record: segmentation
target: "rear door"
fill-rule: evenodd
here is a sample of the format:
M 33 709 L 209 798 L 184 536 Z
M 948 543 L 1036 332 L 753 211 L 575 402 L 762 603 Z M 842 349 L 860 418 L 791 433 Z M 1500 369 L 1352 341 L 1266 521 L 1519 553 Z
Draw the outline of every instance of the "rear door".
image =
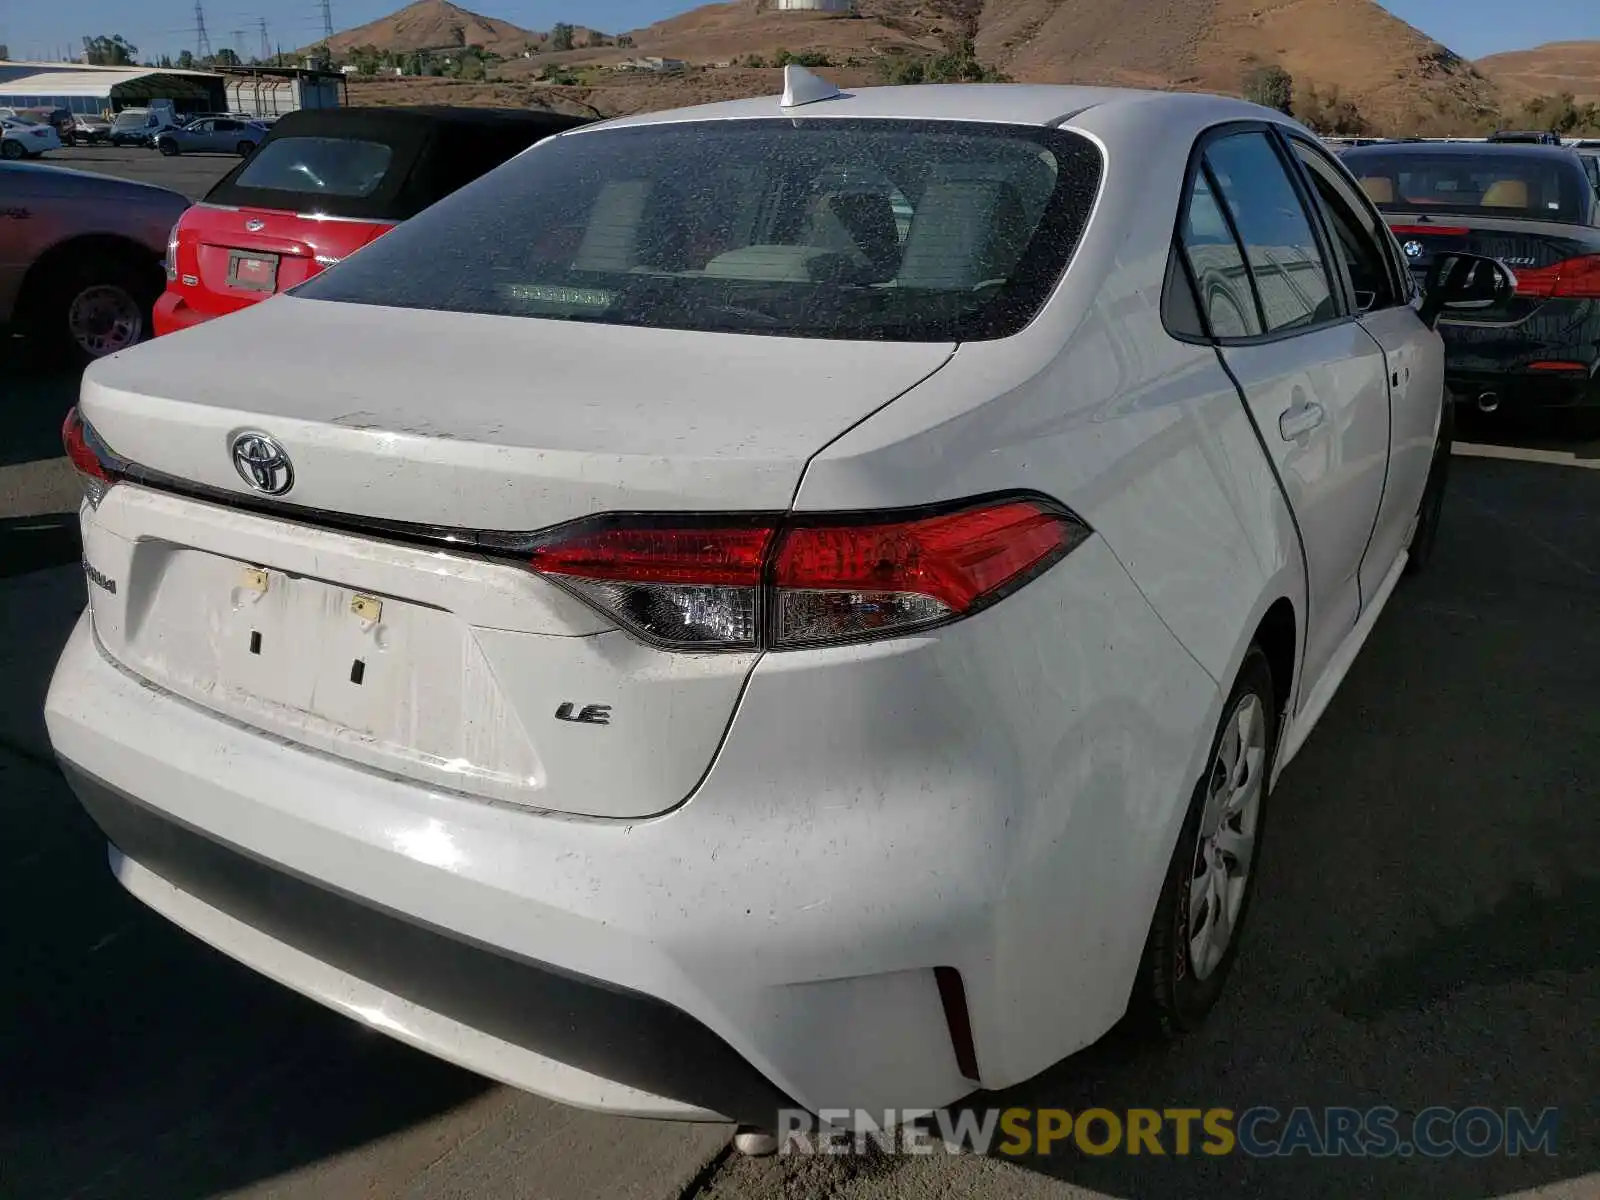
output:
M 1425 325 L 1412 301 L 1417 292 L 1394 241 L 1374 207 L 1325 152 L 1298 134 L 1288 140 L 1304 171 L 1307 190 L 1324 225 L 1336 268 L 1361 326 L 1383 348 L 1390 392 L 1390 458 L 1384 497 L 1361 572 L 1363 602 L 1374 594 L 1407 540 L 1432 463 L 1444 396 L 1443 354 L 1439 336 Z
M 1335 275 L 1273 135 L 1264 126 L 1236 125 L 1220 128 L 1205 139 L 1191 186 L 1182 238 L 1224 362 L 1240 388 L 1262 442 L 1282 482 L 1303 541 L 1309 587 L 1304 667 L 1308 687 L 1315 686 L 1361 611 L 1360 567 L 1383 495 L 1389 436 L 1388 380 L 1383 351 L 1347 310 Z

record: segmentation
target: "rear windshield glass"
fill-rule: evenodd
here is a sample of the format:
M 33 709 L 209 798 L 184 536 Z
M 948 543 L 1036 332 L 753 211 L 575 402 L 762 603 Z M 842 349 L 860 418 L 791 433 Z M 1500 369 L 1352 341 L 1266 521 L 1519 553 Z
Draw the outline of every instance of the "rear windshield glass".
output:
M 1589 185 L 1581 171 L 1557 158 L 1494 153 L 1431 155 L 1419 152 L 1399 152 L 1362 149 L 1343 154 L 1342 161 L 1354 173 L 1376 205 L 1384 211 L 1444 211 L 1470 215 L 1499 216 L 1563 222 L 1584 222 L 1587 213 Z
M 970 123 L 817 119 L 673 124 L 593 131 L 552 139 L 436 205 L 342 264 L 295 290 L 302 297 L 379 305 L 616 324 L 842 339 L 961 340 L 1007 336 L 1024 326 L 1044 303 L 1066 265 L 1092 206 L 1101 171 L 1099 151 L 1087 139 L 1063 131 Z
M 377 142 L 317 137 L 290 137 L 267 141 L 236 178 L 238 186 L 315 195 L 362 197 L 371 195 L 383 181 L 392 159 L 391 147 Z

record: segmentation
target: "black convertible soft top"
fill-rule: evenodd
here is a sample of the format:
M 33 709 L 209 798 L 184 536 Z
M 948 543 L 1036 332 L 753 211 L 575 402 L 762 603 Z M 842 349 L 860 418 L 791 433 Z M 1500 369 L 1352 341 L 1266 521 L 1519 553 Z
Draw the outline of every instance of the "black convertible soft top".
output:
M 205 197 L 207 202 L 231 206 L 294 210 L 355 219 L 404 220 L 542 139 L 588 123 L 590 119 L 546 111 L 436 106 L 398 106 L 392 107 L 304 109 L 288 113 L 275 122 L 257 152 L 230 171 Z M 376 143 L 389 147 L 389 163 L 378 186 L 362 195 L 330 194 L 309 186 L 303 191 L 248 186 L 251 167 L 272 145 L 294 138 Z

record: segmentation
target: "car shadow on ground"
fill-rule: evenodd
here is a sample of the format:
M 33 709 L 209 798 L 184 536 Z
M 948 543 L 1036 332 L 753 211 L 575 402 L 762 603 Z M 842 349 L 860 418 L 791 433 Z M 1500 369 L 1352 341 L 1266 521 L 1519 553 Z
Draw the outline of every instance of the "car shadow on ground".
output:
M 1600 647 L 1600 472 L 1498 461 L 1457 460 L 1436 558 L 1428 574 L 1404 581 L 1321 725 L 1274 793 L 1252 926 L 1222 1004 L 1202 1030 L 1162 1052 L 1123 1030 L 1024 1085 L 975 1101 L 980 1105 L 1110 1109 L 1356 1107 L 1393 1106 L 1404 1120 L 1428 1106 L 1561 1109 L 1556 1154 L 1366 1158 L 1209 1156 L 1199 1152 L 1167 1156 L 1085 1155 L 1072 1146 L 1020 1161 L 1035 1171 L 1118 1197 L 1164 1200 L 1293 1195 L 1299 1200 L 1418 1195 L 1476 1200 L 1600 1171 L 1600 854 L 1600 706 L 1594 702 Z
M 44 365 L 36 361 L 25 340 L 0 329 L 0 422 L 4 422 L 0 439 L 0 468 L 58 457 L 62 454 L 60 425 L 77 398 L 80 370 Z

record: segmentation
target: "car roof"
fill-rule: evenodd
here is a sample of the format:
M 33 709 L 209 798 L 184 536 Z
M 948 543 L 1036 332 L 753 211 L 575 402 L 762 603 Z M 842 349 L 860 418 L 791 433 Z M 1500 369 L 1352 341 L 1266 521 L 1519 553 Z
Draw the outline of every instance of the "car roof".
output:
M 341 134 L 354 129 L 373 130 L 386 129 L 401 137 L 423 136 L 430 128 L 456 126 L 492 126 L 533 125 L 556 131 L 583 124 L 592 119 L 572 116 L 547 110 L 478 108 L 461 106 L 370 106 L 295 110 L 281 116 L 274 126 L 274 133 L 279 137 L 315 135 L 319 133 Z
M 1451 157 L 1491 156 L 1569 161 L 1576 152 L 1568 146 L 1526 143 L 1468 142 L 1393 142 L 1367 146 L 1351 147 L 1340 157 L 1348 159 L 1405 154 Z
M 1151 120 L 1172 119 L 1203 126 L 1231 119 L 1260 119 L 1286 122 L 1282 115 L 1241 100 L 1204 94 L 1066 85 L 994 84 L 927 84 L 850 89 L 833 98 L 784 109 L 776 95 L 624 116 L 590 127 L 595 130 L 700 121 L 798 117 L 967 121 L 1040 126 L 1059 125 L 1089 113 L 1126 112 L 1136 108 L 1145 110 Z

